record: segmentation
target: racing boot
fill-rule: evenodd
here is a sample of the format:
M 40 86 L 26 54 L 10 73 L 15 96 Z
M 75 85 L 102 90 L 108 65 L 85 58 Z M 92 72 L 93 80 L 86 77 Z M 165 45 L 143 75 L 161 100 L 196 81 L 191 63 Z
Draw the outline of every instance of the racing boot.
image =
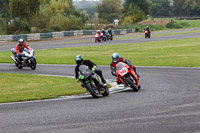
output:
M 105 79 L 103 78 L 102 80 L 104 88 L 105 87 L 107 87 L 107 83 Z

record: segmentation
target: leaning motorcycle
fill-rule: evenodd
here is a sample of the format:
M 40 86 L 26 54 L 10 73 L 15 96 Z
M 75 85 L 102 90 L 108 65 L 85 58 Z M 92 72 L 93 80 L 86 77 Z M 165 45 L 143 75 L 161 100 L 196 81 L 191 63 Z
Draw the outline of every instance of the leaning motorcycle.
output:
M 116 64 L 116 74 L 117 76 L 120 80 L 125 86 L 125 87 L 129 87 L 133 89 L 133 90 L 137 92 L 140 89 L 139 80 L 136 74 L 132 68 L 126 64 L 122 62 L 120 62 Z
M 99 95 L 108 96 L 109 94 L 109 88 L 108 90 L 107 86 L 104 86 L 102 81 L 99 75 L 94 72 L 91 70 L 85 65 L 81 65 L 79 68 L 80 74 L 78 80 L 82 82 L 82 87 L 85 87 L 94 98 L 98 98 L 101 96 Z
M 14 48 L 11 49 L 11 53 L 12 52 L 14 56 L 11 56 L 11 58 L 14 62 L 16 66 L 20 69 L 22 69 L 24 67 L 29 67 L 33 70 L 37 69 L 36 68 L 36 64 L 37 64 L 36 60 L 34 56 L 34 52 L 35 53 L 33 49 L 29 47 L 31 49 L 29 52 L 29 50 L 25 48 L 23 52 L 22 53 L 23 56 L 22 57 L 21 64 L 18 63 L 19 59 L 18 60 L 16 49 Z

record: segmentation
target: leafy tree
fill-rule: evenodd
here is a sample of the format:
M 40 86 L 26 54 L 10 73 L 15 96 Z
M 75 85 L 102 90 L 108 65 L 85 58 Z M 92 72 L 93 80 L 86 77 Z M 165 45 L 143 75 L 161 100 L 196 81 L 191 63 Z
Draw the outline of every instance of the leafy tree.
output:
M 47 3 L 47 1 L 43 4 L 41 5 L 40 12 L 38 16 L 32 19 L 32 26 L 39 28 L 41 31 L 45 31 L 45 32 L 52 29 L 55 30 L 69 30 L 80 29 L 83 27 L 83 23 L 87 21 L 87 17 L 86 17 L 83 12 L 82 14 L 78 11 L 77 11 L 73 5 L 72 0 L 52 0 L 48 1 Z
M 8 9 L 9 11 L 9 0 L 0 0 L 0 14 L 1 14 L 3 18 L 8 18 L 9 16 Z
M 127 13 L 126 12 L 126 16 L 124 16 L 124 19 L 123 24 L 133 24 L 141 21 L 145 19 L 146 17 L 145 13 L 136 5 L 132 7 L 132 5 L 130 5 L 128 9 L 129 9 Z
M 183 9 L 186 13 L 188 15 L 200 15 L 200 0 L 186 0 L 183 5 Z
M 120 0 L 102 0 L 102 2 L 101 3 L 97 5 L 97 10 L 99 14 L 99 19 L 104 19 L 108 21 L 109 22 L 113 22 L 115 18 L 116 19 L 119 19 L 121 13 L 122 5 L 122 1 Z
M 183 8 L 183 6 L 186 0 L 174 0 L 173 9 L 173 15 L 176 16 L 183 16 L 181 15 L 185 16 L 186 14 L 186 12 Z
M 149 0 L 125 0 L 124 4 L 123 5 L 124 9 L 123 7 L 123 12 L 125 15 L 126 17 L 126 14 L 128 11 L 129 10 L 132 8 L 134 8 L 137 4 L 137 8 L 138 7 L 146 14 L 144 15 L 148 15 L 150 11 L 150 8 L 151 4 L 147 1 Z
M 10 7 L 9 11 L 12 18 L 19 17 L 17 18 L 22 18 L 28 20 L 32 19 L 30 18 L 32 17 L 38 13 L 40 5 L 41 0 L 10 0 L 9 7 L 10 5 Z
M 151 15 L 155 17 L 156 16 L 170 16 L 170 12 L 172 8 L 170 5 L 170 4 L 169 0 L 152 0 Z
M 123 15 L 122 20 L 123 18 L 123 23 L 127 24 L 131 22 L 132 24 L 135 23 L 136 23 L 145 19 L 147 14 L 149 14 L 151 4 L 146 0 L 125 0 L 124 4 L 123 5 L 123 9 L 122 11 Z

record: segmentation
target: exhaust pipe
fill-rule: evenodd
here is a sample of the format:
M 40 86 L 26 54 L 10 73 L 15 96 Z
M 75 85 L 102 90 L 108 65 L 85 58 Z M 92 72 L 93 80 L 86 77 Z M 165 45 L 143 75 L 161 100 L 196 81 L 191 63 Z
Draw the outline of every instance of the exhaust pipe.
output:
M 16 64 L 17 62 L 13 56 L 11 56 L 11 58 Z

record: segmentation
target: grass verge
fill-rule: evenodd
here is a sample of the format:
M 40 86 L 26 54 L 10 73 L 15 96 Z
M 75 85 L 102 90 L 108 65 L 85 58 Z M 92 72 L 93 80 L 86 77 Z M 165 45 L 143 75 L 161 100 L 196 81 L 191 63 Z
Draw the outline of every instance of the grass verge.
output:
M 44 99 L 57 98 L 60 96 L 66 96 L 70 95 L 81 94 L 86 92 L 86 90 L 81 87 L 80 84 L 76 83 L 76 80 L 74 79 L 62 77 L 41 76 L 36 75 L 20 74 L 16 74 L 0 73 L 0 103 L 15 102 L 22 101 L 37 100 Z
M 116 52 L 125 58 L 131 60 L 134 65 L 141 66 L 160 66 L 183 67 L 200 67 L 200 51 L 199 53 L 200 45 L 200 38 L 189 38 L 191 39 L 169 40 L 165 41 L 149 42 L 135 43 L 123 44 L 107 45 L 103 45 L 84 47 L 68 48 L 58 49 L 40 50 L 36 50 L 36 58 L 39 64 L 75 64 L 75 56 L 79 54 L 83 55 L 84 59 L 90 59 L 98 65 L 109 65 L 111 61 L 111 57 L 112 53 Z M 0 63 L 12 63 L 12 61 L 9 57 L 11 54 L 11 52 L 0 52 Z

